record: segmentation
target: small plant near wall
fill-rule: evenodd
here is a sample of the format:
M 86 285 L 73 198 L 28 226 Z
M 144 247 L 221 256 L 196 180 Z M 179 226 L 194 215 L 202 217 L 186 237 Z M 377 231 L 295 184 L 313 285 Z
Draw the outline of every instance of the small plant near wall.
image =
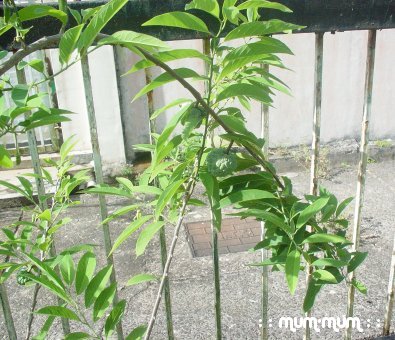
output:
M 149 323 L 133 330 L 127 338 L 150 337 L 169 271 L 180 229 L 188 206 L 206 204 L 194 196 L 196 185 L 204 185 L 212 216 L 213 238 L 221 228 L 224 209 L 233 208 L 232 215 L 265 222 L 265 237 L 254 249 L 268 249 L 271 254 L 270 258 L 253 266 L 267 266 L 282 271 L 291 294 L 295 294 L 300 273 L 309 265 L 312 269 L 312 278 L 305 293 L 303 311 L 310 311 L 319 292 L 327 285 L 343 283 L 354 286 L 364 294 L 367 290 L 360 281 L 346 279 L 365 259 L 366 253 L 348 251 L 350 243 L 345 236 L 349 222 L 340 216 L 352 199 L 341 201 L 322 187 L 318 195 L 295 196 L 290 178 L 280 176 L 262 151 L 265 141 L 248 130 L 243 112 L 251 109 L 251 102 L 256 101 L 270 106 L 275 91 L 289 93 L 287 85 L 261 66 L 284 68 L 280 55 L 293 53 L 282 41 L 270 35 L 286 33 L 303 28 L 277 19 L 262 21 L 259 12 L 272 10 L 290 12 L 284 5 L 275 2 L 251 0 L 241 2 L 225 0 L 221 6 L 216 0 L 195 0 L 187 4 L 184 11 L 165 13 L 151 19 L 142 25 L 169 29 L 174 28 L 197 31 L 207 42 L 207 53 L 192 49 L 172 49 L 164 42 L 152 36 L 130 31 L 119 31 L 108 37 L 99 33 L 116 13 L 126 4 L 127 0 L 113 0 L 99 7 L 81 12 L 69 10 L 78 25 L 65 31 L 67 4 L 62 2 L 63 10 L 57 10 L 44 5 L 33 5 L 14 13 L 12 5 L 3 20 L 3 30 L 16 29 L 16 42 L 23 43 L 27 31 L 22 28 L 23 22 L 45 15 L 55 16 L 63 23 L 62 34 L 52 39 L 59 41 L 62 71 L 101 45 L 117 45 L 125 47 L 142 57 L 128 73 L 158 66 L 164 71 L 139 91 L 133 101 L 168 83 L 177 81 L 190 92 L 193 98 L 180 98 L 151 113 L 153 121 L 167 109 L 179 107 L 162 132 L 152 132 L 152 144 L 136 145 L 137 150 L 152 152 L 152 162 L 135 183 L 126 178 L 117 178 L 118 186 L 101 185 L 85 191 L 92 194 L 115 195 L 133 199 L 133 204 L 123 207 L 112 213 L 104 223 L 130 212 L 135 212 L 134 219 L 114 241 L 109 256 L 133 234 L 138 233 L 135 251 L 136 256 L 142 256 L 150 242 L 165 226 L 174 228 L 174 236 L 165 262 L 158 294 Z M 113 270 L 110 265 L 95 273 L 95 256 L 91 247 L 84 245 L 64 250 L 54 257 L 49 254 L 52 235 L 67 222 L 58 217 L 70 204 L 70 189 L 85 179 L 84 173 L 69 178 L 64 170 L 70 166 L 68 155 L 72 144 L 64 143 L 61 163 L 52 164 L 58 168 L 58 180 L 52 179 L 45 170 L 42 180 L 57 183 L 55 195 L 39 199 L 53 201 L 49 209 L 38 208 L 26 179 L 20 179 L 23 189 L 11 187 L 34 203 L 33 220 L 2 229 L 7 238 L 1 245 L 2 253 L 11 259 L 2 263 L 2 282 L 16 271 L 18 283 L 27 285 L 35 283 L 49 290 L 62 301 L 61 305 L 44 307 L 36 312 L 50 316 L 43 329 L 44 337 L 55 317 L 69 319 L 81 326 L 81 331 L 65 337 L 71 339 L 109 337 L 121 319 L 125 306 L 125 301 L 114 301 L 116 282 L 106 286 Z M 36 103 L 38 99 L 29 97 L 29 90 L 37 84 L 22 87 L 9 84 L 2 89 L 12 91 L 16 107 L 12 109 L 13 115 L 40 108 Z M 42 116 L 34 113 L 27 118 L 30 127 L 65 119 L 62 111 L 51 112 Z M 167 62 L 184 59 L 187 66 L 191 58 L 205 62 L 206 72 L 201 74 L 187 67 L 171 68 Z M 220 322 L 219 279 L 216 275 L 217 338 L 221 337 Z M 10 114 L 3 114 L 4 131 L 16 134 Z M 18 52 L 0 67 L 2 75 L 12 62 L 20 62 Z M 217 24 L 209 28 L 201 18 L 201 14 L 212 16 Z M 11 166 L 10 158 L 2 147 L 1 166 Z M 84 293 L 84 305 L 93 318 L 89 321 L 77 297 Z M 149 274 L 131 279 L 133 284 L 153 279 Z M 104 331 L 99 331 L 96 323 L 106 315 Z M 205 93 L 201 93 L 193 86 L 199 82 L 205 85 Z M 221 147 L 214 145 L 211 136 L 216 136 Z M 75 254 L 83 252 L 77 265 Z M 17 225 L 22 227 L 16 235 L 13 231 Z M 79 57 L 71 59 L 77 49 Z M 109 315 L 109 306 L 115 302 Z M 235 48 L 235 41 L 242 42 Z

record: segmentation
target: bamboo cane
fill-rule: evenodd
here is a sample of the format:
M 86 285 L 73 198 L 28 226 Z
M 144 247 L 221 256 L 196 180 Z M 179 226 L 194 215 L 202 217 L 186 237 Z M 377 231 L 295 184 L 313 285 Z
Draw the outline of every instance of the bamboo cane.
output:
M 389 335 L 390 331 L 393 308 L 395 291 L 395 236 L 394 238 L 394 242 L 391 262 L 389 279 L 387 295 L 387 301 L 385 314 L 384 318 L 383 335 L 385 336 Z
M 322 80 L 323 58 L 323 33 L 315 33 L 315 58 L 314 101 L 313 124 L 312 142 L 311 159 L 310 189 L 310 192 L 313 196 L 318 194 L 318 166 L 319 162 L 320 140 L 321 113 L 322 91 Z M 306 268 L 306 286 L 308 286 L 312 277 L 313 268 L 309 265 Z M 310 331 L 310 327 L 305 327 L 304 340 L 310 340 L 311 336 Z M 311 310 L 306 313 L 306 317 L 311 317 Z M 311 227 L 307 228 L 311 231 Z
M 81 57 L 81 66 L 84 86 L 87 111 L 90 129 L 90 134 L 92 147 L 94 166 L 96 181 L 99 185 L 104 183 L 102 165 L 97 128 L 96 118 L 94 104 L 91 79 L 88 58 L 86 55 Z M 107 223 L 102 225 L 105 250 L 107 257 L 107 264 L 114 266 L 113 256 L 109 255 L 112 248 L 112 244 L 109 230 L 109 226 Z M 100 216 L 102 221 L 106 219 L 108 215 L 105 196 L 99 195 Z M 123 339 L 123 333 L 122 324 L 120 321 L 117 326 L 117 331 L 118 339 Z M 113 270 L 110 279 L 111 283 L 117 283 L 116 279 L 115 268 Z M 119 301 L 118 296 L 118 292 L 115 292 L 114 303 L 115 304 Z
M 174 336 L 172 316 L 171 300 L 169 279 L 170 278 L 166 277 L 164 285 L 164 301 L 166 314 L 167 328 L 168 339 L 173 340 Z M 156 133 L 156 127 L 155 120 L 151 120 L 151 117 L 154 111 L 153 91 L 147 92 L 147 97 L 149 117 L 150 140 L 150 144 L 154 145 L 156 143 L 152 137 L 152 133 Z M 164 270 L 167 258 L 167 253 L 166 236 L 165 225 L 159 230 L 160 249 L 162 270 Z M 147 68 L 145 71 L 146 82 L 147 84 L 151 83 L 152 79 L 151 69 Z M 156 179 L 154 185 L 158 186 Z
M 365 78 L 364 101 L 362 124 L 360 147 L 360 158 L 358 170 L 358 176 L 354 217 L 353 239 L 352 252 L 357 251 L 359 247 L 360 235 L 361 220 L 365 189 L 366 171 L 368 156 L 369 128 L 369 124 L 371 113 L 372 95 L 375 57 L 376 35 L 376 30 L 370 30 L 368 36 L 366 69 Z M 347 317 L 353 317 L 355 287 L 350 284 L 348 293 L 347 310 Z M 346 330 L 345 339 L 350 340 L 352 336 L 352 329 L 350 323 L 349 323 Z M 349 276 L 349 281 L 355 280 L 356 274 L 354 270 Z

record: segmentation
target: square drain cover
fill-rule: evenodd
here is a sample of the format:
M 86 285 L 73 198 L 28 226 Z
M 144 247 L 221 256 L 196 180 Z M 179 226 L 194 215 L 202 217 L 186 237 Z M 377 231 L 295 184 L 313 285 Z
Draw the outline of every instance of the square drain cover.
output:
M 242 252 L 248 250 L 256 245 L 260 240 L 261 229 L 260 222 L 252 219 L 229 218 L 222 220 L 221 232 L 218 233 L 218 239 L 219 253 L 221 254 Z M 188 243 L 192 252 L 193 257 L 210 256 L 212 251 L 212 242 L 211 221 L 205 221 L 185 223 L 185 227 Z

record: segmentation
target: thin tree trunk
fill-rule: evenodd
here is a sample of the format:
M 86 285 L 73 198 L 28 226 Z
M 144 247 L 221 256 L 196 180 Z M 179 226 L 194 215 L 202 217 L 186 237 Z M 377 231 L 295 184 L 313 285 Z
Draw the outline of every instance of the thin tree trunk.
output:
M 394 301 L 395 285 L 395 236 L 394 238 L 394 242 L 391 262 L 389 279 L 387 297 L 386 310 L 384 318 L 383 335 L 389 335 L 390 331 L 391 323 L 393 308 Z

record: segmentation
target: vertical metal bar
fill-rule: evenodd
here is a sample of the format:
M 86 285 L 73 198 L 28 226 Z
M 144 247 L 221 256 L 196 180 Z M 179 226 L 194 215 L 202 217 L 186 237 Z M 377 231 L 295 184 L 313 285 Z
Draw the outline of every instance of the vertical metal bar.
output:
M 218 232 L 213 223 L 213 218 L 212 213 L 210 214 L 211 218 L 212 240 L 213 269 L 215 292 L 215 310 L 216 332 L 216 336 L 217 340 L 222 340 L 221 309 L 221 304 L 220 281 L 219 256 L 218 249 Z M 208 56 L 212 55 L 211 54 L 210 49 L 210 39 L 203 39 L 203 53 Z M 205 62 L 205 75 L 208 75 L 210 71 L 210 67 L 209 63 Z M 209 90 L 207 84 L 205 90 L 207 96 Z
M 167 328 L 168 339 L 173 340 L 174 336 L 172 316 L 171 300 L 169 280 L 167 276 L 164 283 L 164 301 L 166 314 Z M 147 92 L 147 96 L 149 117 L 150 144 L 154 145 L 155 141 L 152 136 L 153 133 L 156 133 L 156 128 L 155 119 L 151 120 L 151 117 L 154 111 L 153 91 Z M 166 233 L 164 225 L 159 232 L 160 246 L 161 260 L 162 270 L 164 270 L 166 264 L 167 256 Z M 149 84 L 152 80 L 152 76 L 151 69 L 147 68 L 145 71 L 146 83 Z M 155 179 L 155 185 L 158 186 L 158 183 Z
M 269 289 L 268 291 L 269 280 L 268 267 L 266 266 L 262 266 L 261 277 L 262 281 L 261 292 L 262 293 L 261 300 L 261 340 L 267 340 L 269 336 L 268 317 Z M 269 106 L 262 103 L 261 106 L 261 137 L 265 139 L 265 143 L 263 149 L 264 156 L 268 161 L 269 149 Z M 264 261 L 269 257 L 268 250 L 262 248 L 261 253 L 261 260 Z M 265 223 L 261 221 L 261 241 L 263 241 L 265 237 Z M 263 64 L 262 67 L 267 73 L 269 70 L 269 64 Z
M 81 65 L 86 103 L 87 111 L 90 129 L 90 134 L 92 147 L 94 166 L 96 180 L 97 184 L 103 184 L 104 182 L 103 178 L 102 163 L 99 144 L 95 111 L 93 97 L 92 86 L 88 58 L 86 55 L 81 57 Z M 117 283 L 116 278 L 113 256 L 109 255 L 112 247 L 112 244 L 108 224 L 102 224 L 103 233 L 105 250 L 107 257 L 107 263 L 113 266 L 113 270 L 110 279 L 111 283 Z M 106 219 L 108 215 L 105 196 L 99 195 L 98 200 L 99 198 L 100 216 L 102 221 Z M 122 323 L 120 322 L 117 326 L 117 331 L 118 339 L 123 339 L 123 334 Z M 114 305 L 119 301 L 118 296 L 118 292 L 116 292 L 114 299 Z
M 366 171 L 368 157 L 369 125 L 371 113 L 372 95 L 375 57 L 376 35 L 376 30 L 370 30 L 368 35 L 366 68 L 365 79 L 364 100 L 360 147 L 360 158 L 358 170 L 358 175 L 356 195 L 356 202 L 354 216 L 353 243 L 351 251 L 356 251 L 359 249 L 361 220 L 365 189 Z M 352 317 L 353 315 L 355 289 L 354 285 L 350 285 L 348 293 L 347 313 L 347 317 Z M 346 330 L 345 339 L 349 340 L 352 336 L 352 329 L 350 323 L 349 323 Z M 349 276 L 349 281 L 355 280 L 356 276 L 355 270 Z
M 324 33 L 315 33 L 315 61 L 314 92 L 313 130 L 312 138 L 311 161 L 310 188 L 310 192 L 313 196 L 318 194 L 318 166 L 319 162 L 320 140 L 321 114 L 322 90 L 322 81 L 323 59 L 323 47 Z M 311 280 L 313 268 L 309 264 L 306 268 L 306 285 L 308 286 Z M 304 339 L 307 340 L 311 339 L 310 328 L 309 326 L 305 328 Z M 311 317 L 311 311 L 307 311 L 306 317 Z M 311 230 L 311 226 L 307 228 Z
M 29 146 L 29 151 L 34 172 L 37 176 L 35 178 L 40 209 L 44 210 L 48 208 L 48 203 L 45 196 L 45 188 L 44 183 L 42 178 L 42 174 L 40 161 L 34 129 L 27 131 L 28 144 Z M 26 77 L 23 69 L 19 71 L 16 67 L 16 72 L 17 80 L 19 84 L 26 84 Z M 61 318 L 63 333 L 66 335 L 70 333 L 70 327 L 69 320 L 65 318 Z M 55 242 L 54 239 L 50 248 L 50 254 L 52 257 L 56 256 Z M 60 305 L 64 303 L 59 297 L 58 302 Z
M 389 335 L 390 331 L 392 315 L 394 302 L 395 286 L 395 238 L 394 236 L 394 240 L 392 256 L 390 268 L 390 272 L 389 279 L 387 297 L 386 310 L 384 318 L 383 335 L 385 336 Z
M 17 336 L 13 319 L 12 313 L 9 302 L 6 287 L 4 284 L 0 284 L 0 301 L 2 308 L 5 322 L 9 339 L 12 340 L 17 340 Z

